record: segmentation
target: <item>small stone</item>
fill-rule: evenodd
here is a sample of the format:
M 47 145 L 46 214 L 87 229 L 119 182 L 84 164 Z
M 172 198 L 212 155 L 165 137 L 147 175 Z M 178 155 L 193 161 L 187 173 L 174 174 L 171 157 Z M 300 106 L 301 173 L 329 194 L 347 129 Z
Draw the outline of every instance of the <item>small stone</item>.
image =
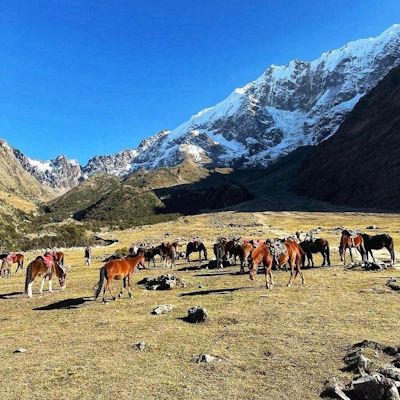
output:
M 15 352 L 12 353 L 22 353 L 27 352 L 27 350 L 22 348 L 19 348 L 13 351 Z

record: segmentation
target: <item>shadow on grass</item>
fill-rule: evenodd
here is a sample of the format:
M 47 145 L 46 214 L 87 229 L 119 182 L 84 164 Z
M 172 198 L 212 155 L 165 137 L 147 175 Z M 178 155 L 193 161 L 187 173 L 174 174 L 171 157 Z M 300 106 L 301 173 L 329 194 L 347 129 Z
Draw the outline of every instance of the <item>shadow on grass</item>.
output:
M 41 310 L 46 311 L 50 310 L 67 309 L 73 309 L 80 308 L 85 302 L 89 301 L 93 301 L 93 297 L 79 297 L 81 298 L 68 299 L 62 300 L 58 302 L 50 304 L 46 306 L 35 308 L 32 310 Z
M 15 297 L 20 296 L 24 294 L 24 292 L 13 292 L 11 293 L 1 294 L 0 297 L 0 299 L 4 300 L 5 299 L 11 299 Z
M 220 289 L 208 290 L 198 291 L 187 293 L 183 293 L 178 295 L 179 297 L 192 296 L 199 295 L 220 294 L 229 294 L 236 291 L 245 290 L 254 290 L 254 287 L 241 287 L 239 288 L 230 288 Z

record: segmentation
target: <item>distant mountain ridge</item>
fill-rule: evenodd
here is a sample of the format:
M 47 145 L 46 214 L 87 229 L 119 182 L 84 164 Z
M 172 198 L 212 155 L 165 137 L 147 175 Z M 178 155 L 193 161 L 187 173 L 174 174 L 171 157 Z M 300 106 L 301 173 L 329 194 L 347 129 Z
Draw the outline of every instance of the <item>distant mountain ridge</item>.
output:
M 259 78 L 240 89 L 236 89 L 230 96 L 215 106 L 201 111 L 189 120 L 171 131 L 165 130 L 145 140 L 134 150 L 127 149 L 113 155 L 93 157 L 83 168 L 74 160 L 69 160 L 63 156 L 45 162 L 30 159 L 15 149 L 15 154 L 25 169 L 45 185 L 65 192 L 91 176 L 101 173 L 124 177 L 138 170 L 152 170 L 163 166 L 170 167 L 190 159 L 198 164 L 213 167 L 228 166 L 236 168 L 267 167 L 283 156 L 304 145 L 315 145 L 332 136 L 361 97 L 368 92 L 395 67 L 400 63 L 400 25 L 395 24 L 377 37 L 353 41 L 338 49 L 327 52 L 313 62 L 292 61 L 285 66 L 272 66 Z

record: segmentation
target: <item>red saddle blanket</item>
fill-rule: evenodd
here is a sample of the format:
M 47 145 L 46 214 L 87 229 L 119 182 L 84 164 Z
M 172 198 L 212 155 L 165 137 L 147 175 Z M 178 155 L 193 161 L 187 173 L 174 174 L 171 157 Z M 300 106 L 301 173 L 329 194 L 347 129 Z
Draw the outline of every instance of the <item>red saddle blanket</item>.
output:
M 42 256 L 42 257 L 44 261 L 44 262 L 48 268 L 50 268 L 54 266 L 54 260 L 52 255 L 49 254 L 47 255 Z

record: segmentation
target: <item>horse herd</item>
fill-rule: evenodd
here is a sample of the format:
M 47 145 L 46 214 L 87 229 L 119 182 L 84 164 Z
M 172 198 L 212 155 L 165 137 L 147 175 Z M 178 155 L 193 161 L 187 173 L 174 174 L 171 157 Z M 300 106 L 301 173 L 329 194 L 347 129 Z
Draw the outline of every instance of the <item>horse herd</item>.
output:
M 322 238 L 299 241 L 300 237 L 298 234 L 289 238 L 261 241 L 220 238 L 213 246 L 216 268 L 222 268 L 228 265 L 236 265 L 236 260 L 240 259 L 240 272 L 244 273 L 245 266 L 249 271 L 250 280 L 254 279 L 260 265 L 264 267 L 266 289 L 273 286 L 272 268 L 280 269 L 290 265 L 290 276 L 287 286 L 291 285 L 293 279 L 300 275 L 303 285 L 305 281 L 300 267 L 314 266 L 313 254 L 320 252 L 323 258 L 322 266 L 331 266 L 329 242 Z M 185 252 L 179 252 L 180 245 L 176 242 L 163 243 L 159 246 L 149 247 L 144 244 L 137 246 L 133 244 L 129 249 L 130 255 L 119 259 L 109 259 L 100 270 L 99 281 L 94 289 L 94 297 L 97 299 L 103 287 L 103 301 L 106 302 L 105 296 L 107 289 L 115 300 L 111 287 L 112 280 L 123 280 L 123 287 L 118 295 L 122 297 L 124 288 L 128 288 L 128 295 L 131 296 L 130 283 L 132 274 L 139 265 L 146 268 L 147 263 L 155 262 L 154 258 L 158 255 L 162 261 L 163 267 L 167 266 L 174 267 L 175 260 L 183 256 L 190 264 L 190 254 L 197 253 L 201 262 L 203 256 L 207 260 L 207 250 L 203 242 L 197 238 L 187 243 Z M 342 261 L 345 265 L 347 249 L 353 262 L 352 248 L 356 248 L 359 252 L 363 261 L 367 261 L 370 255 L 375 263 L 372 251 L 385 248 L 389 251 L 391 266 L 395 261 L 393 240 L 388 234 L 381 234 L 373 236 L 362 233 L 353 233 L 343 229 L 339 244 L 339 253 Z M 39 256 L 31 262 L 26 269 L 25 293 L 32 298 L 32 284 L 37 276 L 42 276 L 41 293 L 47 277 L 49 281 L 49 292 L 53 291 L 51 283 L 53 275 L 57 276 L 63 290 L 66 286 L 66 274 L 63 268 L 64 256 L 63 252 L 56 252 L 52 255 L 55 262 L 49 266 L 45 261 L 44 257 Z M 23 268 L 24 256 L 19 253 L 0 254 L 2 276 L 11 276 L 11 263 L 18 263 L 17 272 Z M 7 275 L 2 274 L 6 269 Z

